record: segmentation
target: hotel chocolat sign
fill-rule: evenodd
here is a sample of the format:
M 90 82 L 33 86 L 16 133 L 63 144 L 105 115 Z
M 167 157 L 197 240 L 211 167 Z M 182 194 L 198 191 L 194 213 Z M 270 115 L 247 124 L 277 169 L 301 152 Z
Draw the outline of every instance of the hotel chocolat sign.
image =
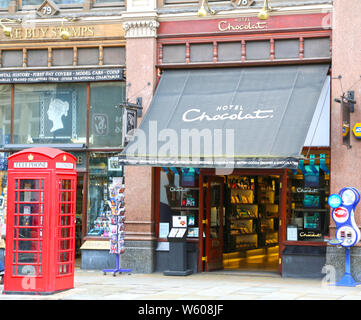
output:
M 250 18 L 246 17 L 244 18 L 240 18 L 233 20 L 222 20 L 218 22 L 218 30 L 222 32 L 229 32 L 250 31 L 256 31 L 260 30 L 267 29 L 267 25 L 268 23 L 263 21 L 257 20 L 251 20 Z
M 26 71 L 20 71 L 4 72 L 0 72 L 0 83 L 24 83 L 57 82 L 82 82 L 105 81 L 124 80 L 123 73 L 123 69 L 117 68 L 110 69 L 102 69 L 62 70 Z

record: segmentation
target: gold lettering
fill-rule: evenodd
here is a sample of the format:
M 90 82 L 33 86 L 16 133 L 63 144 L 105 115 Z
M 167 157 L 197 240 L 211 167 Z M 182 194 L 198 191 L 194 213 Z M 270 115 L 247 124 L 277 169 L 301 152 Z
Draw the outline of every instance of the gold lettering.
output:
M 89 26 L 88 28 L 89 36 L 94 36 L 94 27 L 93 26 Z
M 94 36 L 95 32 L 94 26 L 83 26 L 55 27 L 49 26 L 51 27 L 27 28 L 12 28 L 10 36 L 11 39 L 37 39 L 52 38 L 56 38 L 60 37 L 61 31 L 65 30 L 69 32 L 72 37 L 90 37 Z
M 33 36 L 33 34 L 32 29 L 28 28 L 29 29 L 25 29 L 25 38 L 32 38 Z
M 57 37 L 57 28 L 51 28 L 51 36 L 53 37 Z
M 48 27 L 44 28 L 40 28 L 41 36 L 45 38 L 47 34 L 48 28 Z
M 78 37 L 80 36 L 80 30 L 79 28 L 71 27 L 71 31 L 73 36 Z
M 86 33 L 87 29 L 87 27 L 83 26 L 81 28 L 80 26 L 81 32 L 81 36 L 84 37 Z

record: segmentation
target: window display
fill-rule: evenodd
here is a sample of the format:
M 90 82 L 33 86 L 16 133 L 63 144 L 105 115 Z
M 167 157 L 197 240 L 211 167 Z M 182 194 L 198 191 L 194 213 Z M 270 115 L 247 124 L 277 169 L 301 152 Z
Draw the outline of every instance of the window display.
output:
M 224 257 L 226 261 L 233 258 L 237 263 L 236 268 L 247 256 L 252 256 L 252 252 L 257 249 L 257 255 L 269 260 L 272 255 L 270 253 L 274 249 L 277 255 L 278 248 L 279 194 L 279 176 L 245 176 L 229 175 L 227 179 L 228 200 L 226 201 Z M 232 266 L 226 262 L 224 266 L 232 268 Z M 235 252 L 238 252 L 237 258 L 236 258 Z
M 318 159 L 311 155 L 311 160 L 304 165 L 300 166 L 299 170 L 295 171 L 290 171 L 288 176 L 289 182 L 289 191 L 290 206 L 287 215 L 287 241 L 324 241 L 325 237 L 327 238 L 329 234 L 329 209 L 327 199 L 329 192 L 329 173 L 321 169 L 325 167 L 317 164 L 321 157 L 317 155 Z
M 15 85 L 14 136 L 14 143 L 24 144 L 41 143 L 86 143 L 86 95 L 87 91 L 86 84 L 73 84 L 49 84 Z
M 109 204 L 110 197 L 109 190 L 109 186 L 112 185 L 124 184 L 123 171 L 123 167 L 113 165 L 117 158 L 114 154 L 106 154 L 103 153 L 99 154 L 92 154 L 89 160 L 89 181 L 88 204 L 88 217 L 87 221 L 88 227 L 88 236 L 110 237 L 111 233 L 111 227 L 112 223 L 111 219 L 112 213 L 112 208 Z M 108 161 L 112 158 L 112 162 Z M 108 166 L 110 162 L 112 165 Z
M 165 168 L 160 171 L 160 226 L 163 226 L 159 233 L 160 238 L 166 238 L 167 234 L 164 230 L 168 227 L 172 225 L 172 216 L 187 216 L 187 222 L 189 227 L 187 237 L 190 238 L 198 238 L 199 234 L 198 209 L 199 193 L 198 181 L 199 177 L 194 168 L 173 168 L 171 169 Z

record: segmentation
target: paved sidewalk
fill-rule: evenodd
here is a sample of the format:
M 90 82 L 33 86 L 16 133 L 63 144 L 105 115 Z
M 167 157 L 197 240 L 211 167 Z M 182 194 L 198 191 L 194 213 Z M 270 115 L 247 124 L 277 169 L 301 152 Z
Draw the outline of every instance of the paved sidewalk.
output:
M 145 274 L 119 274 L 114 277 L 112 274 L 103 275 L 102 271 L 93 271 L 77 269 L 75 273 L 75 285 L 73 289 L 51 295 L 11 295 L 0 294 L 0 300 L 206 300 L 338 300 L 361 300 L 361 287 L 339 287 L 327 285 L 321 280 L 283 278 L 274 274 L 254 274 L 227 272 L 217 272 L 193 274 L 185 277 L 179 277 L 165 276 L 161 273 Z M 0 285 L 0 293 L 4 287 Z

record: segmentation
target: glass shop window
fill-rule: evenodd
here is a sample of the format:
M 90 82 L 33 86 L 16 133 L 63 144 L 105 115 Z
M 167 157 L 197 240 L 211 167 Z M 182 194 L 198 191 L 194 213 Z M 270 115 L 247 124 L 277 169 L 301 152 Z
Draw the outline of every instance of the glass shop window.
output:
M 7 191 L 7 175 L 8 163 L 7 159 L 9 155 L 8 153 L 0 153 L 0 237 L 6 234 L 6 213 Z
M 329 180 L 329 155 L 321 153 L 311 157 L 310 160 L 306 160 L 302 163 L 297 171 L 290 171 L 288 175 L 289 185 L 288 191 L 290 202 L 288 209 L 287 220 L 287 241 L 325 241 L 329 235 L 329 208 L 327 200 L 330 193 Z
M 124 184 L 124 179 L 123 175 L 124 171 L 124 166 L 119 165 L 118 158 L 114 154 L 94 153 L 89 157 L 89 171 L 88 204 L 87 226 L 88 236 L 109 237 L 111 213 L 109 203 L 108 205 L 109 195 L 109 186 L 113 184 Z
M 120 103 L 125 101 L 125 82 L 116 82 L 91 83 L 90 110 L 90 118 L 91 126 L 90 139 L 89 139 L 91 147 L 102 147 L 106 146 L 113 147 L 120 147 L 122 144 L 123 109 L 118 107 Z
M 0 146 L 10 143 L 10 138 L 11 116 L 11 89 L 9 85 L 1 85 L 0 88 L 0 142 Z
M 10 4 L 10 0 L 0 0 L 0 8 L 8 8 Z
M 15 85 L 14 138 L 14 143 L 22 144 L 43 143 L 86 143 L 86 84 L 73 84 L 51 84 Z
M 55 4 L 59 5 L 64 4 L 81 4 L 85 1 L 83 0 L 53 0 Z M 41 5 L 43 2 L 43 0 L 21 0 L 21 5 L 24 6 L 30 6 Z
M 199 201 L 199 177 L 194 168 L 169 168 L 160 170 L 160 183 L 159 230 L 159 238 L 166 238 L 172 225 L 172 216 L 178 215 L 187 216 L 188 232 L 188 238 L 198 238 L 199 234 L 199 223 L 198 219 Z

